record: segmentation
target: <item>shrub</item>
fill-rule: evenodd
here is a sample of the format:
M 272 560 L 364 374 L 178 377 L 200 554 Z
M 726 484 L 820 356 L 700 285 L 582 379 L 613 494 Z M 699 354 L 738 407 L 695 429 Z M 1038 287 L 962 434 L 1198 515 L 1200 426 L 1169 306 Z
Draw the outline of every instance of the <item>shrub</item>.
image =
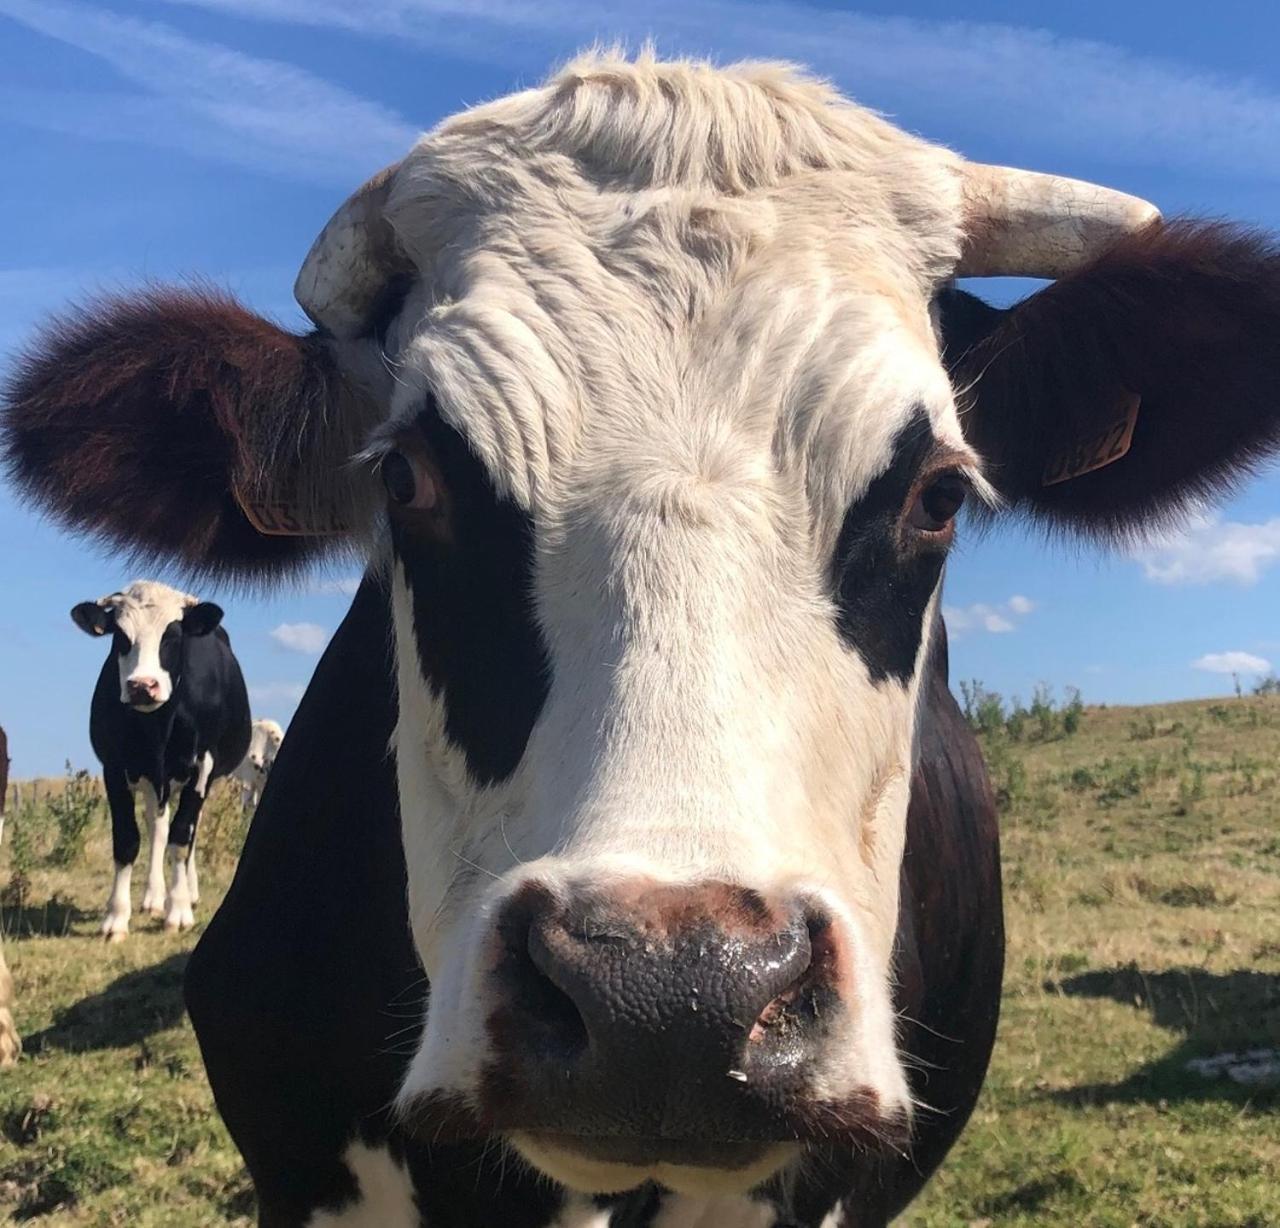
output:
M 1081 693 L 1078 688 L 1067 687 L 1068 700 L 1062 711 L 1062 727 L 1064 735 L 1071 736 L 1078 732 L 1082 720 L 1084 709 Z
M 1036 686 L 1028 713 L 1035 724 L 1035 732 L 1041 742 L 1051 740 L 1054 735 L 1057 722 L 1054 702 L 1051 688 L 1045 683 L 1041 683 Z
M 57 830 L 57 838 L 49 857 L 50 864 L 63 867 L 72 865 L 82 857 L 91 828 L 101 809 L 101 802 L 94 779 L 87 770 L 73 771 L 69 761 L 66 765 L 66 784 L 61 796 L 51 802 L 50 807 Z

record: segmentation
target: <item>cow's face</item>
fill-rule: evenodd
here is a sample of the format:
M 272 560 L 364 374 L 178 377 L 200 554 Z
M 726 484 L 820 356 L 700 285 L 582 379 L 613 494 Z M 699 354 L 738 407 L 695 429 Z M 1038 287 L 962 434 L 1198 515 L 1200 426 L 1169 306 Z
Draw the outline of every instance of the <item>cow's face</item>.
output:
M 1152 207 L 1093 186 L 965 163 L 780 70 L 604 61 L 576 64 L 549 85 L 450 120 L 339 210 L 304 265 L 297 292 L 321 331 L 295 338 L 219 296 L 155 292 L 64 323 L 10 385 L 6 453 L 18 485 L 67 522 L 199 568 L 262 576 L 307 558 L 319 539 L 273 533 L 374 524 L 393 608 L 399 716 L 395 742 L 413 933 L 431 983 L 429 1016 L 400 1098 L 407 1119 L 435 1139 L 453 1128 L 503 1136 L 543 1172 L 583 1191 L 619 1190 L 651 1178 L 683 1190 L 738 1189 L 766 1179 L 808 1144 L 851 1148 L 900 1138 L 910 1114 L 891 1005 L 901 859 L 921 673 L 934 635 L 940 580 L 958 505 L 994 486 L 1004 506 L 1095 535 L 1123 535 L 1224 484 L 1280 444 L 1280 257 L 1264 240 L 1227 227 L 1156 223 Z M 953 275 L 1022 274 L 1061 279 L 1005 314 L 947 286 Z
M 396 371 L 389 426 L 378 435 L 388 506 L 400 711 L 396 745 L 414 934 L 433 988 L 424 1039 L 405 1087 L 404 1104 L 454 1102 L 507 1129 L 525 1156 L 572 1185 L 608 1191 L 653 1178 L 684 1188 L 757 1182 L 825 1117 L 870 1136 L 901 1131 L 910 1109 L 895 1042 L 890 983 L 917 685 L 956 512 L 978 475 L 930 329 L 928 293 L 865 244 L 797 239 L 806 211 L 851 209 L 836 191 L 800 202 L 765 193 L 749 220 L 664 194 L 639 214 L 624 197 L 585 234 L 561 217 L 555 251 L 495 265 L 488 254 L 501 227 L 503 251 L 537 252 L 537 223 L 513 200 L 451 245 L 448 264 L 408 301 L 384 339 Z M 443 282 L 466 286 L 444 306 L 427 301 Z
M 77 604 L 70 613 L 73 620 L 85 633 L 96 637 L 112 634 L 112 652 L 118 667 L 121 703 L 142 714 L 156 711 L 171 699 L 181 674 L 184 635 L 207 635 L 221 620 L 222 610 L 214 605 L 155 582 L 136 582 L 123 590 L 100 599 Z
M 266 718 L 253 721 L 249 748 L 246 758 L 260 778 L 264 779 L 275 759 L 283 740 L 283 730 L 277 722 Z

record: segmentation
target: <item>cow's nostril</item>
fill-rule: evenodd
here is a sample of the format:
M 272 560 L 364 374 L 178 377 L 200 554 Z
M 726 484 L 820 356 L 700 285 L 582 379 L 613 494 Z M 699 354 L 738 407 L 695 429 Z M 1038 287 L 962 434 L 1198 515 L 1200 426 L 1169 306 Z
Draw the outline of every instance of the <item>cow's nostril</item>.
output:
M 835 972 L 836 956 L 833 931 L 829 918 L 819 914 L 806 916 L 803 932 L 796 935 L 796 943 L 791 955 L 783 966 L 792 979 L 770 999 L 756 1017 L 748 1036 L 750 1044 L 791 1039 L 811 1028 L 820 1018 L 822 1000 L 830 991 Z
M 519 909 L 505 920 L 501 927 L 505 952 L 503 971 L 511 1001 L 525 1030 L 525 1042 L 559 1058 L 576 1057 L 587 1048 L 588 1038 L 585 1022 L 570 993 L 571 981 L 566 968 L 554 957 L 543 938 L 540 918 L 526 909 Z

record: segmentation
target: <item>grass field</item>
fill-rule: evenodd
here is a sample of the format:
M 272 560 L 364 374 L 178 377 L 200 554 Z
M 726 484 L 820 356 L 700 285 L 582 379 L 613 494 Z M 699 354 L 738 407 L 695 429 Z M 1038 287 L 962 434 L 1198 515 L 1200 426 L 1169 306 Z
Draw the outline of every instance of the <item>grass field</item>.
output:
M 1143 708 L 1085 709 L 1078 733 L 1040 739 L 1034 725 L 983 735 L 1002 801 L 1009 951 L 1002 1024 L 990 1077 L 973 1122 L 938 1178 L 905 1218 L 918 1228 L 1048 1225 L 1275 1228 L 1280 1222 L 1280 1091 L 1203 1078 L 1185 1069 L 1188 1058 L 1280 1044 L 1280 697 L 1260 697 Z M 4 908 L 5 940 L 27 1052 L 17 1069 L 0 1074 L 0 1215 L 37 1225 L 223 1225 L 252 1223 L 252 1194 L 212 1106 L 191 1029 L 180 1011 L 180 975 L 191 936 L 169 937 L 140 917 L 127 944 L 104 948 L 96 932 L 109 875 L 104 822 L 95 820 L 85 854 L 59 847 L 54 823 L 26 847 L 16 832 L 22 815 L 12 817 L 0 858 L 0 884 L 11 881 L 14 849 L 27 864 L 24 906 Z M 238 830 L 230 804 L 222 803 L 208 833 L 200 915 L 207 917 L 228 879 Z

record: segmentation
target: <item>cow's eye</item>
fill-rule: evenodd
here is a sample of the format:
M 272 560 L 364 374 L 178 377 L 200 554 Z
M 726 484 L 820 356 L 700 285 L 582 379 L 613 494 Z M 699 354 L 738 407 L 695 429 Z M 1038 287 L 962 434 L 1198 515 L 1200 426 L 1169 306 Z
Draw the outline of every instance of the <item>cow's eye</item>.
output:
M 915 529 L 928 534 L 940 534 L 948 529 L 963 505 L 967 492 L 967 483 L 959 472 L 948 472 L 935 477 L 923 486 L 917 495 L 909 516 L 910 523 Z
M 389 498 L 395 503 L 403 507 L 427 510 L 434 508 L 438 500 L 438 492 L 433 475 L 421 461 L 404 451 L 392 450 L 383 457 L 380 466 L 381 477 Z

